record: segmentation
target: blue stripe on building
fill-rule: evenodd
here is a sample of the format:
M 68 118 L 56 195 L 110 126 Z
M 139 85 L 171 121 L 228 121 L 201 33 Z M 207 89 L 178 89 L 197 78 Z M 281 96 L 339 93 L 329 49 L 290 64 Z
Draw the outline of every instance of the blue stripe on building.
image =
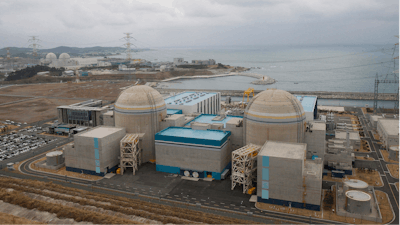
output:
M 259 202 L 278 205 L 287 206 L 291 205 L 291 207 L 297 208 L 301 208 L 316 211 L 320 211 L 320 205 L 316 205 L 304 203 L 290 201 L 275 199 L 270 199 L 272 198 L 267 199 L 263 199 L 263 198 L 258 196 L 257 199 L 258 203 Z
M 189 171 L 192 176 L 193 172 L 197 172 L 199 174 L 199 178 L 206 178 L 207 176 L 207 174 L 211 174 L 213 179 L 217 180 L 221 180 L 221 175 L 224 171 L 226 169 L 230 169 L 231 167 L 231 162 L 229 162 L 225 168 L 220 172 L 204 171 L 199 171 L 181 168 L 179 167 L 168 166 L 157 164 L 156 165 L 156 171 L 168 173 L 179 174 L 183 176 L 184 176 L 184 171 Z

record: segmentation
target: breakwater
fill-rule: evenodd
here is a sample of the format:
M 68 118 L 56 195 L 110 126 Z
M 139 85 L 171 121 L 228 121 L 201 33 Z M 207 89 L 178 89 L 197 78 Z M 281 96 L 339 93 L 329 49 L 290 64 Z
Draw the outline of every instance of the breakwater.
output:
M 364 92 L 336 92 L 314 91 L 287 91 L 292 94 L 297 95 L 315 95 L 321 99 L 337 99 L 358 100 L 374 100 L 374 93 Z M 244 91 L 232 90 L 218 90 L 196 89 L 178 89 L 160 88 L 156 88 L 156 90 L 163 94 L 175 93 L 179 92 L 188 91 L 213 92 L 221 92 L 221 96 L 226 96 L 239 97 L 243 96 Z M 382 93 L 378 95 L 378 100 L 396 100 L 396 95 L 398 94 L 392 93 Z M 261 92 L 263 90 L 254 90 L 255 95 Z

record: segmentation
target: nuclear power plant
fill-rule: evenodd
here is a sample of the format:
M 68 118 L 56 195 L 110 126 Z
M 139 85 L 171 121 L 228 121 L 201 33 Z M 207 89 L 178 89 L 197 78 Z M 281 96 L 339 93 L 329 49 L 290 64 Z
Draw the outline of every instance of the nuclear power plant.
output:
M 352 174 L 354 161 L 354 150 L 360 148 L 360 137 L 358 133 L 347 129 L 336 130 L 335 137 L 326 141 L 326 120 L 317 119 L 317 96 L 295 96 L 284 90 L 268 89 L 253 97 L 244 110 L 244 116 L 228 115 L 221 107 L 221 93 L 190 92 L 174 93 L 164 97 L 156 90 L 144 84 L 127 88 L 120 93 L 113 106 L 92 105 L 97 101 L 57 107 L 64 112 L 59 114 L 59 120 L 67 123 L 82 124 L 81 120 L 94 127 L 75 135 L 75 143 L 67 145 L 64 152 L 66 169 L 71 171 L 100 176 L 116 172 L 122 174 L 140 172 L 144 163 L 155 163 L 155 171 L 170 174 L 194 181 L 201 179 L 213 182 L 226 179 L 231 179 L 231 190 L 242 187 L 243 193 L 256 195 L 255 202 L 321 211 L 323 191 L 322 177 L 329 172 L 334 176 L 339 177 L 345 174 Z M 367 214 L 373 216 L 377 213 L 371 209 L 376 200 L 371 189 L 362 185 L 365 190 L 352 189 L 352 183 L 346 183 L 344 187 L 339 185 L 336 190 L 339 197 L 346 200 L 343 209 L 345 214 Z M 69 120 L 67 115 L 77 110 L 84 111 L 94 119 L 75 117 Z

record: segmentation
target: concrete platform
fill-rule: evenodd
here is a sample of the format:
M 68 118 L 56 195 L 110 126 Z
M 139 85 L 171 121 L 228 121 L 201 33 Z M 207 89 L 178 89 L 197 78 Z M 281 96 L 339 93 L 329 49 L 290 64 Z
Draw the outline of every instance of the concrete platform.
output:
M 104 178 L 110 179 L 111 178 L 115 176 L 117 174 L 113 173 L 109 173 L 105 175 Z

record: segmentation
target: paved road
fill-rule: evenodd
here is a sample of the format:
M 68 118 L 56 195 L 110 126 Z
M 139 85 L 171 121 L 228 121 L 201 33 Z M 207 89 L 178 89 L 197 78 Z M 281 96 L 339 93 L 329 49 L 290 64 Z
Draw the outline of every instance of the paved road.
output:
M 364 132 L 366 137 L 364 138 L 368 143 L 372 152 L 368 153 L 375 159 L 379 161 L 378 173 L 379 172 L 383 182 L 383 187 L 376 187 L 375 189 L 385 192 L 388 196 L 393 210 L 395 214 L 395 218 L 392 224 L 399 224 L 399 193 L 394 184 L 395 182 L 399 182 L 399 179 L 393 178 L 389 173 L 388 169 L 386 165 L 388 164 L 383 158 L 379 150 L 382 146 L 376 142 L 380 141 L 375 139 L 372 132 L 373 128 L 365 116 L 360 108 L 358 108 L 357 113 L 359 120 L 363 127 Z

